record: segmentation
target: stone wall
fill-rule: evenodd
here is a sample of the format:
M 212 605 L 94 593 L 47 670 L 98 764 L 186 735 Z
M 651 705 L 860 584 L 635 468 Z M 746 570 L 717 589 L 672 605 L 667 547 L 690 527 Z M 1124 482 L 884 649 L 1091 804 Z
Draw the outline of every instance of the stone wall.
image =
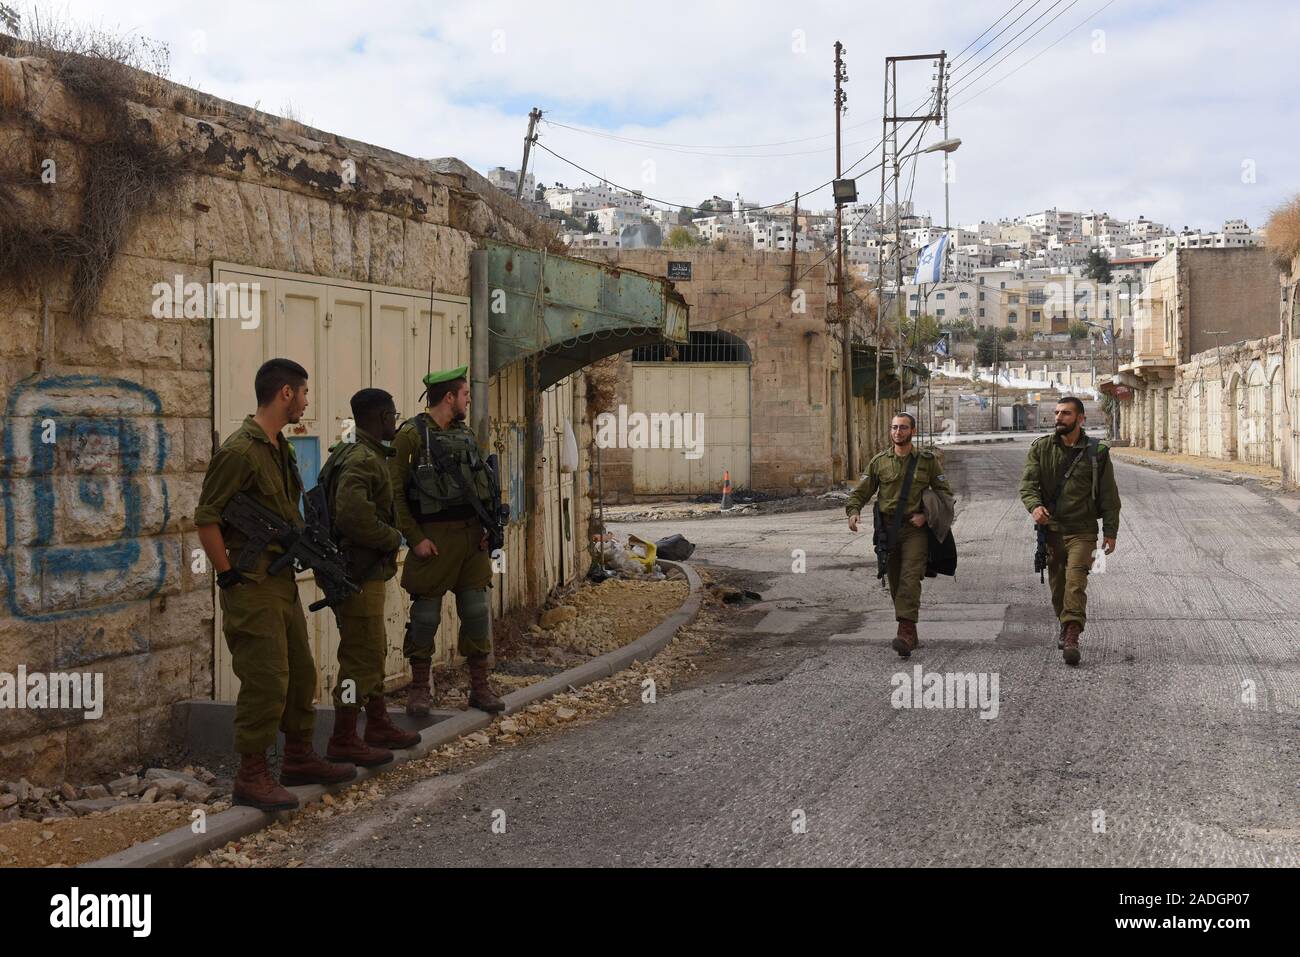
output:
M 1282 437 L 1282 406 L 1273 387 L 1282 383 L 1282 336 L 1276 335 L 1205 350 L 1176 368 L 1175 386 L 1161 397 L 1171 404 L 1169 449 L 1184 453 L 1281 467 L 1281 447 L 1274 448 L 1274 439 Z M 1214 384 L 1218 384 L 1220 416 L 1213 418 L 1207 393 Z
M 0 286 L 0 406 L 4 409 L 0 504 L 5 537 L 0 594 L 0 671 L 102 673 L 107 706 L 101 719 L 87 721 L 79 711 L 19 710 L 0 712 L 0 779 L 24 775 L 35 782 L 80 779 L 158 754 L 167 744 L 172 702 L 212 695 L 214 618 L 211 579 L 193 558 L 200 553 L 192 517 L 213 442 L 212 319 L 154 317 L 152 287 L 175 280 L 209 282 L 214 261 L 468 296 L 468 255 L 481 235 L 538 247 L 552 243 L 549 227 L 489 192 L 456 160 L 428 163 L 236 106 L 171 84 L 126 104 L 138 132 L 182 156 L 186 171 L 161 207 L 140 212 L 112 266 L 96 313 L 83 324 L 70 318 L 67 280 Z M 45 60 L 0 57 L 0 178 L 30 182 L 14 191 L 35 218 L 75 229 L 90 158 L 103 132 L 97 112 L 60 85 Z M 56 178 L 41 183 L 45 160 L 55 159 Z
M 674 282 L 690 307 L 691 332 L 719 330 L 743 338 L 751 351 L 751 487 L 765 492 L 786 494 L 828 488 L 834 477 L 832 457 L 831 403 L 842 404 L 842 396 L 830 396 L 831 369 L 838 369 L 826 315 L 828 268 L 820 253 L 798 255 L 796 297 L 790 296 L 790 254 L 747 251 L 638 249 L 630 250 L 582 250 L 583 256 L 614 262 L 652 275 L 667 276 L 668 261 L 690 261 L 693 278 Z M 632 452 L 610 448 L 601 452 L 606 502 L 632 495 Z M 619 385 L 615 404 L 626 403 L 632 411 L 630 353 L 621 354 L 616 374 Z

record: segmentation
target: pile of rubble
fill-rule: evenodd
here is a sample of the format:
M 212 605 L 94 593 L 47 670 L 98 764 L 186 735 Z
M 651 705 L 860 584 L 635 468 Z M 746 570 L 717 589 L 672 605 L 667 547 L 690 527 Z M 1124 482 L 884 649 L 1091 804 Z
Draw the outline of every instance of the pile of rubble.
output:
M 206 805 L 222 792 L 214 784 L 216 776 L 202 767 L 187 767 L 180 771 L 161 768 L 152 768 L 120 777 L 107 783 L 78 787 L 66 782 L 50 789 L 33 785 L 26 778 L 0 784 L 0 824 L 24 819 L 44 822 L 64 818 L 79 817 L 129 804 L 151 804 L 168 799 Z

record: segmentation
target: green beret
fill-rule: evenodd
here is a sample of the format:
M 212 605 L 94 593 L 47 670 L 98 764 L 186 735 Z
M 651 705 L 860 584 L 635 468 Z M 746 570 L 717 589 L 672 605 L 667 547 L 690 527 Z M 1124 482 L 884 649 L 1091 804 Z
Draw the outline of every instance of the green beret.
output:
M 468 366 L 462 366 L 457 368 L 431 372 L 424 377 L 423 382 L 426 387 L 458 379 L 463 379 L 467 377 Z

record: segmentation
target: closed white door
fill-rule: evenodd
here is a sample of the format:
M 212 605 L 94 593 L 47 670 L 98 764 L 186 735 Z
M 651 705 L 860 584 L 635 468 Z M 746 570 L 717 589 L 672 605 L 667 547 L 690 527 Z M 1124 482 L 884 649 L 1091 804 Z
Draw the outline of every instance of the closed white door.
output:
M 633 490 L 639 494 L 696 494 L 721 491 L 725 473 L 729 475 L 733 488 L 748 487 L 750 480 L 750 366 L 746 363 L 634 363 L 632 397 L 623 436 L 633 450 Z

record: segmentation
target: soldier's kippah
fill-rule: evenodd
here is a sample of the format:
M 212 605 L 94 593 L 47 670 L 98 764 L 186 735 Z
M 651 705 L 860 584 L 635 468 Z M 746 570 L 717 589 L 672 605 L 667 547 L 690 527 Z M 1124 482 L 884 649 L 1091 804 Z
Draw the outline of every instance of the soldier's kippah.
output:
M 462 366 L 457 368 L 431 372 L 422 379 L 426 387 L 458 379 L 463 379 L 467 377 L 468 366 Z

